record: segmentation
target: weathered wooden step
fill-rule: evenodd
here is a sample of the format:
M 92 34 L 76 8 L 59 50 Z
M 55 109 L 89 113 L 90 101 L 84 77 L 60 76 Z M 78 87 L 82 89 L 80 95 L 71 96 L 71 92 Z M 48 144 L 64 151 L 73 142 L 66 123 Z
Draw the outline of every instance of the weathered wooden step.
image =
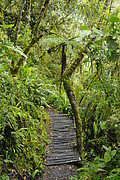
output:
M 52 138 L 51 141 L 53 142 L 57 141 L 61 142 L 63 140 L 67 140 L 67 141 L 72 140 L 75 141 L 73 140 L 77 141 L 76 140 L 74 136 L 69 136 L 71 137 L 67 136 L 67 137 L 60 136 L 58 137 L 56 136 Z
M 63 143 L 63 144 L 52 144 L 49 146 L 50 147 L 50 149 L 69 149 L 69 148 L 73 148 L 74 149 L 73 146 L 75 146 L 75 143 L 71 142 L 71 144 L 70 143 Z M 74 145 L 73 145 L 74 144 Z
M 65 114 L 47 114 L 51 117 L 69 117 Z
M 52 133 L 51 134 L 49 148 L 50 151 L 47 158 L 46 159 L 45 165 L 51 166 L 52 165 L 66 164 L 68 163 L 75 162 L 79 162 L 80 160 L 79 155 L 76 150 L 75 152 L 76 142 L 76 133 L 75 131 L 73 119 L 68 117 L 66 114 L 50 114 L 50 121 L 52 125 L 51 128 Z
M 62 159 L 58 159 L 57 161 L 57 159 L 53 161 L 53 160 L 46 162 L 45 163 L 46 166 L 59 165 L 64 164 L 73 163 L 78 162 L 76 163 L 80 162 L 80 158 L 78 158 L 72 157 L 74 158 Z
M 65 152 L 60 153 L 54 152 L 50 153 L 50 155 L 47 159 L 47 160 L 54 159 L 52 160 L 56 159 L 60 159 L 63 158 L 61 159 L 73 157 L 78 157 L 76 152 L 72 151 L 67 151 Z
M 54 120 L 69 120 L 70 121 L 74 119 L 67 117 L 69 116 L 55 116 L 57 117 L 54 116 L 49 117 Z
M 54 162 L 64 161 L 65 162 L 69 160 L 74 160 L 79 161 L 79 157 L 76 156 L 75 158 L 75 155 L 70 155 L 72 156 L 66 156 L 68 157 L 64 156 L 62 158 L 60 157 L 53 156 L 49 159 L 46 160 L 49 162 L 53 162 L 56 163 Z
M 74 150 L 70 148 L 68 149 L 52 149 L 51 152 L 52 154 L 56 153 L 57 154 L 68 153 L 72 153 L 73 151 Z

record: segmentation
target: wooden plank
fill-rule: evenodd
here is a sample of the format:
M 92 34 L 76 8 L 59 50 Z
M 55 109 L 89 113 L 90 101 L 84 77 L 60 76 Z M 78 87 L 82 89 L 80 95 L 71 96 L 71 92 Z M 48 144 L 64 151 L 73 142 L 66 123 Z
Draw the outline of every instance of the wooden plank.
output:
M 64 158 L 68 159 L 66 158 L 71 158 L 75 157 L 78 158 L 77 153 L 73 152 L 74 151 L 69 151 L 69 153 L 65 152 L 64 152 L 60 154 L 55 152 L 49 155 L 51 156 L 46 159 L 48 160 L 53 159 L 51 160 L 58 159 L 66 159 Z
M 68 118 L 66 115 L 66 117 L 62 116 L 58 117 L 51 117 L 49 118 L 57 121 L 58 120 L 59 121 L 60 120 L 64 120 L 73 121 L 73 119 L 72 118 Z
M 72 142 L 71 144 L 69 143 L 65 143 L 61 144 L 50 144 L 52 145 L 48 147 L 52 147 L 50 148 L 54 149 L 52 148 L 56 149 L 54 148 L 58 149 L 57 148 L 60 149 L 74 148 L 75 147 L 71 146 Z
M 49 114 L 50 117 L 69 117 L 65 114 Z
M 80 161 L 79 156 L 79 155 L 75 149 L 74 147 L 76 146 L 76 134 L 73 121 L 71 117 L 70 119 L 67 115 L 63 114 L 51 114 L 50 117 L 51 122 L 52 126 L 51 128 L 52 134 L 51 138 L 50 136 L 50 141 L 51 141 L 49 145 L 49 149 L 50 151 L 47 158 L 46 159 L 45 165 L 51 165 L 64 164 L 73 162 L 77 162 Z
M 46 160 L 49 162 L 53 162 L 53 163 L 61 161 L 64 161 L 66 164 L 66 161 L 70 160 L 68 161 L 73 160 L 79 161 L 79 157 L 75 157 L 73 154 L 73 156 L 65 157 L 65 156 L 61 158 L 57 157 L 52 157 Z
M 53 149 L 52 148 L 51 153 L 55 154 L 54 153 L 58 154 L 67 153 L 73 152 L 74 151 L 70 148 L 68 149 Z
M 77 159 L 73 158 L 73 159 L 59 160 L 46 162 L 45 163 L 46 166 L 50 166 L 64 164 L 72 163 L 76 163 L 80 162 L 80 159 Z
M 51 139 L 54 141 L 54 140 L 58 140 L 58 141 L 62 139 L 65 140 L 73 140 L 71 139 L 75 140 L 76 138 L 73 136 L 65 136 L 67 137 L 60 135 L 59 136 L 55 136 Z

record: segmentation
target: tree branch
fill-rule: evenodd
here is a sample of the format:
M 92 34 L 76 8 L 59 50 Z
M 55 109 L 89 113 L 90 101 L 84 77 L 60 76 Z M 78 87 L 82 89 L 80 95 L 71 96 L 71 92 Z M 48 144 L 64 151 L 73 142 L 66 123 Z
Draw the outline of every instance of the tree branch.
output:
M 48 3 L 49 5 L 49 0 L 45 0 L 45 1 L 42 7 L 41 6 L 41 11 L 37 22 L 34 28 L 34 34 L 33 32 L 34 37 L 36 37 L 38 33 L 38 29 L 41 21 L 44 15 L 45 18 L 45 13 L 47 9 Z
M 28 15 L 28 20 L 27 24 L 29 25 L 31 17 L 31 0 L 29 0 L 29 4 Z
M 74 61 L 69 68 L 66 69 L 63 75 L 63 79 L 67 77 L 70 77 L 76 69 L 82 60 L 84 56 L 82 51 L 79 55 L 79 56 L 80 57 L 75 60 Z
M 28 56 L 30 53 L 31 48 L 35 45 L 34 44 L 38 42 L 41 37 L 42 39 L 43 35 L 44 34 L 42 34 L 38 36 L 38 31 L 39 25 L 42 19 L 43 14 L 45 17 L 45 13 L 47 9 L 47 5 L 48 6 L 50 0 L 45 0 L 44 5 L 42 6 L 40 15 L 38 20 L 36 24 L 34 29 L 33 38 L 32 37 L 31 41 L 27 47 L 25 48 L 24 53 L 25 54 Z M 19 69 L 22 65 L 23 66 L 25 59 L 25 57 L 21 57 L 18 62 L 15 68 L 14 65 L 11 69 L 11 73 L 14 74 L 18 74 Z M 24 3 L 25 0 L 23 0 Z M 21 12 L 22 14 L 22 11 Z M 21 19 L 21 16 L 20 17 Z
M 20 9 L 18 18 L 17 23 L 16 31 L 15 36 L 14 45 L 16 48 L 17 43 L 17 39 L 20 25 L 21 17 L 22 17 L 22 13 L 25 2 L 25 0 L 22 0 L 21 6 Z
M 24 51 L 24 55 L 25 53 L 27 57 L 30 53 L 31 48 L 35 45 L 34 44 L 38 42 L 41 37 L 42 39 L 43 35 L 42 33 L 40 36 L 32 39 L 28 46 L 28 48 L 27 46 L 25 50 Z M 24 62 L 26 58 L 25 57 L 21 57 L 18 62 L 15 68 L 13 69 L 11 69 L 11 73 L 13 74 L 17 74 L 19 70 L 20 67 L 23 66 Z

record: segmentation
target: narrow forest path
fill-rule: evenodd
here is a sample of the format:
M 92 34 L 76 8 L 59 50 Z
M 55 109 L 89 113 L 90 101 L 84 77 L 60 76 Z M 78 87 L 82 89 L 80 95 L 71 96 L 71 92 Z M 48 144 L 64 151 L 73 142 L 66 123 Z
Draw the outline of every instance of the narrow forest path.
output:
M 70 118 L 65 114 L 58 114 L 54 113 L 50 114 L 50 112 L 47 112 L 50 118 L 50 129 L 49 136 L 50 142 L 47 148 L 48 154 L 48 155 L 45 161 L 45 167 L 43 175 L 42 180 L 67 180 L 71 178 L 69 177 L 76 175 L 77 164 L 80 162 L 80 158 L 79 155 L 76 150 L 76 140 L 74 124 L 72 119 Z

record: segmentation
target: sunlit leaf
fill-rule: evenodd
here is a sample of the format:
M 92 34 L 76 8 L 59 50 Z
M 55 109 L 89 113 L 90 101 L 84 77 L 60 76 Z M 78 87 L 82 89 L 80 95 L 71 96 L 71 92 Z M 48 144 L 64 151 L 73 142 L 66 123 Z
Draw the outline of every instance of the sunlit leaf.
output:
M 110 22 L 114 22 L 112 23 L 116 22 L 120 22 L 120 18 L 112 16 L 107 20 Z
M 11 49 L 16 52 L 17 52 L 24 57 L 27 58 L 27 56 L 22 52 L 23 51 L 19 49 L 14 47 L 15 46 L 6 45 L 2 45 L 5 47 L 9 49 Z
M 0 136 L 0 141 L 3 139 L 5 138 L 1 135 Z
M 99 35 L 94 34 L 90 34 L 90 36 L 88 36 L 92 39 L 98 36 Z
M 96 123 L 94 122 L 93 126 L 94 136 L 96 137 L 98 129 Z
M 117 151 L 116 150 L 112 150 L 112 155 L 115 156 Z
M 95 28 L 93 28 L 93 32 L 101 36 L 105 35 L 104 34 L 103 32 Z
M 103 148 L 107 151 L 109 148 L 104 145 L 103 144 Z
M 84 38 L 85 37 L 91 34 L 91 30 L 81 30 L 80 35 L 80 37 Z
M 100 121 L 100 127 L 103 131 L 104 130 L 106 129 L 105 122 L 104 121 Z
M 2 28 L 6 29 L 11 28 L 15 25 L 14 24 L 10 24 L 6 25 L 8 24 L 4 24 L 3 23 Z
M 33 179 L 35 176 L 39 171 L 37 168 L 32 174 Z
M 111 157 L 108 151 L 106 151 L 104 155 L 104 159 L 107 164 L 110 160 L 111 162 Z
M 89 26 L 81 26 L 81 30 L 91 30 L 87 27 Z

